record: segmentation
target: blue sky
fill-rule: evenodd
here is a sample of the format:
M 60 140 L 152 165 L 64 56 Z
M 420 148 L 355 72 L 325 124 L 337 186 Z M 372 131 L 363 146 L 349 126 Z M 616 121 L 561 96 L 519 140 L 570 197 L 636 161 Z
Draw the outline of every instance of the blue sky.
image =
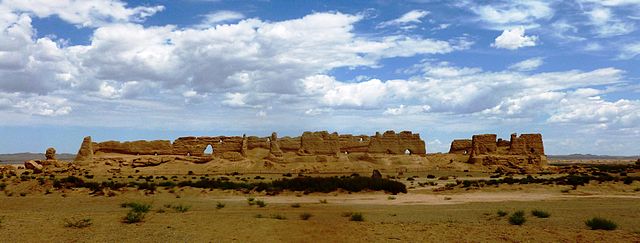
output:
M 307 130 L 327 130 L 342 133 L 369 134 L 390 129 L 419 131 L 430 153 L 447 151 L 451 140 L 483 133 L 494 133 L 506 138 L 512 133 L 542 133 L 548 154 L 586 153 L 637 156 L 640 133 L 640 0 L 504 1 L 217 1 L 194 0 L 174 1 L 64 0 L 0 0 L 0 153 L 39 152 L 52 145 L 62 152 L 76 153 L 83 136 L 90 135 L 97 141 L 110 140 L 169 139 L 189 135 L 267 135 L 276 130 L 281 135 L 298 135 Z

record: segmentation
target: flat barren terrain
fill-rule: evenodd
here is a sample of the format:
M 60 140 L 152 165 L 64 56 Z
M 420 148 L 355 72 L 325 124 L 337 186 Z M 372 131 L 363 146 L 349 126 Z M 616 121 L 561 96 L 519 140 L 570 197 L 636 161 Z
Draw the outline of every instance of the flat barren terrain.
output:
M 324 193 L 283 192 L 271 197 L 262 192 L 242 192 L 234 190 L 212 190 L 187 187 L 158 188 L 152 191 L 125 187 L 106 196 L 90 195 L 91 191 L 85 188 L 45 191 L 35 180 L 14 184 L 5 178 L 5 183 L 9 182 L 0 198 L 0 234 L 4 242 L 269 242 L 497 242 L 640 242 L 640 232 L 640 181 L 628 185 L 621 182 L 589 183 L 567 193 L 567 186 L 541 185 L 503 185 L 479 188 L 454 188 L 440 192 L 425 188 L 414 188 L 405 193 L 394 195 L 382 192 L 366 192 L 350 193 L 343 191 Z M 140 222 L 126 223 L 124 218 L 132 209 L 123 205 L 129 203 L 149 204 L 151 208 L 143 216 Z M 616 222 L 617 230 L 590 230 L 584 222 L 594 217 L 601 217 Z M 524 211 L 525 222 L 521 225 L 512 225 L 508 218 L 519 209 Z M 549 218 L 539 218 L 532 215 L 532 210 L 540 210 L 549 214 Z M 354 215 L 362 215 L 362 221 L 352 221 Z M 498 211 L 503 211 L 507 214 L 501 217 Z M 89 223 L 82 226 L 83 219 Z

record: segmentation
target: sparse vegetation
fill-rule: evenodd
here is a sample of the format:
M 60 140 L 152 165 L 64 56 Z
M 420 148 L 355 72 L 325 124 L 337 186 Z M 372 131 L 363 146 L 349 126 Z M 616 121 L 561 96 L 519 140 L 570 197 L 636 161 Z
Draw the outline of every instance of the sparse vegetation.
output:
M 497 213 L 497 214 L 499 217 L 503 217 L 509 214 L 508 213 L 508 212 L 502 210 L 498 210 Z
M 350 212 L 344 212 L 340 214 L 342 215 L 340 216 L 345 217 L 349 217 L 354 213 Z
M 295 203 L 290 205 L 292 206 L 290 207 L 295 208 L 299 208 L 302 206 L 298 203 Z
M 264 201 L 260 200 L 255 200 L 255 204 L 259 207 L 261 207 L 261 208 L 266 206 L 266 203 Z
M 397 198 L 394 196 L 388 196 L 388 198 L 386 199 L 390 200 L 394 200 Z
M 129 211 L 123 220 L 124 223 L 131 224 L 135 223 L 142 222 L 146 214 L 147 213 L 141 212 L 137 212 L 133 210 Z
M 224 203 L 218 202 L 216 204 L 216 209 L 221 209 L 225 207 L 226 205 Z
M 182 205 L 179 205 L 171 207 L 176 211 L 180 213 L 184 213 L 188 211 L 191 207 L 191 206 Z
M 307 212 L 300 214 L 300 216 L 299 216 L 301 220 L 307 220 L 313 216 L 311 213 L 305 213 Z
M 537 217 L 540 218 L 546 218 L 550 217 L 550 214 L 548 212 L 536 209 L 534 210 L 532 210 L 532 215 Z
M 257 214 L 253 217 L 256 218 L 263 218 L 263 215 L 261 214 Z
M 92 219 L 88 218 L 84 218 L 80 219 L 71 218 L 69 219 L 65 219 L 64 222 L 64 227 L 71 228 L 83 228 L 88 227 L 92 225 Z
M 323 204 L 327 204 L 329 202 L 325 199 L 321 199 L 320 198 L 319 203 Z
M 509 219 L 508 220 L 510 224 L 515 225 L 521 225 L 525 223 L 526 222 L 525 213 L 524 211 L 520 210 L 515 212 L 509 217 Z
M 361 213 L 355 212 L 357 213 L 352 213 L 350 216 L 350 221 L 364 221 L 364 217 L 362 213 Z
M 255 205 L 255 198 L 251 197 L 249 197 L 248 199 L 247 197 L 247 202 L 250 206 Z
M 151 205 L 151 204 L 142 203 L 134 202 L 129 202 L 127 203 L 123 203 L 122 202 L 121 207 L 126 208 L 131 208 L 132 211 L 137 212 L 145 213 L 149 212 L 152 206 Z
M 286 220 L 287 218 L 285 216 L 278 214 L 274 214 L 270 216 L 270 218 L 275 219 L 282 220 Z
M 614 230 L 617 228 L 617 224 L 614 222 L 610 220 L 598 217 L 593 218 L 585 221 L 585 224 L 592 230 Z

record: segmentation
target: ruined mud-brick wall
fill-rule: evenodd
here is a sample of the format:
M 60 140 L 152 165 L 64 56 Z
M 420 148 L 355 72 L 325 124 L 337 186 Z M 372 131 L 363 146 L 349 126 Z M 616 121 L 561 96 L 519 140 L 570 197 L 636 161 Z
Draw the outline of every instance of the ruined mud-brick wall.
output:
M 91 141 L 90 137 L 85 138 L 78 153 L 78 160 L 91 160 L 93 155 L 98 152 L 137 155 L 169 155 L 208 156 L 212 154 L 205 154 L 205 149 L 210 145 L 213 149 L 212 155 L 219 155 L 228 152 L 238 152 L 245 156 L 247 150 L 260 148 L 269 150 L 273 153 L 277 153 L 281 156 L 283 152 L 294 152 L 300 155 L 335 155 L 342 152 L 358 152 L 392 154 L 405 154 L 406 150 L 413 154 L 426 154 L 425 144 L 418 134 L 414 134 L 408 131 L 397 133 L 393 131 L 388 131 L 383 134 L 378 133 L 374 136 L 360 135 L 338 135 L 338 133 L 330 133 L 326 131 L 306 132 L 299 137 L 288 137 L 278 138 L 276 133 L 269 137 L 245 136 L 226 136 L 180 137 L 172 142 L 168 140 L 140 141 L 125 142 L 111 141 L 96 143 Z
M 222 154 L 225 152 L 237 152 L 242 153 L 243 141 L 244 137 L 234 136 L 229 137 L 225 136 L 217 136 L 215 137 L 181 137 L 177 139 L 173 142 L 173 154 L 186 155 L 199 156 L 203 156 L 207 155 L 204 152 L 208 145 L 211 145 L 213 149 L 213 154 Z
M 449 153 L 456 154 L 470 154 L 472 147 L 472 140 L 468 139 L 456 139 L 458 140 L 453 140 L 450 147 Z
M 481 135 L 473 135 L 472 138 L 472 149 L 471 154 L 473 155 L 486 154 L 493 153 L 497 151 L 497 141 L 496 143 L 497 135 L 495 134 L 483 134 Z
M 327 131 L 322 131 L 318 132 L 304 132 L 300 138 L 301 144 L 301 149 L 303 153 L 310 154 L 323 154 L 334 155 L 340 152 L 340 143 L 339 136 L 336 132 L 332 133 L 328 133 Z
M 168 155 L 173 154 L 173 151 L 171 141 L 167 140 L 156 140 L 150 141 L 138 140 L 140 141 L 123 142 L 113 141 L 109 141 L 97 143 L 92 143 L 93 153 L 101 152 L 106 153 L 117 153 L 121 154 L 142 155 Z
M 544 155 L 544 148 L 541 134 L 523 134 L 519 136 L 515 133 L 511 135 L 511 140 L 506 140 L 498 139 L 496 142 L 496 134 L 490 134 L 476 135 L 472 136 L 471 153 L 473 155 L 494 154 L 498 154 L 506 152 L 512 155 Z M 505 147 L 505 151 L 498 151 L 497 147 Z M 454 146 L 454 143 L 452 143 L 452 150 Z
M 371 140 L 371 136 L 361 135 L 356 136 L 348 134 L 346 135 L 339 135 L 340 153 L 365 152 L 369 152 L 369 145 Z
M 420 139 L 419 134 L 413 134 L 409 131 L 404 131 L 397 134 L 393 131 L 387 131 L 381 135 L 378 132 L 373 138 L 372 136 L 368 150 L 369 153 L 403 154 L 404 154 L 407 149 L 412 154 L 426 154 L 426 149 L 424 141 Z

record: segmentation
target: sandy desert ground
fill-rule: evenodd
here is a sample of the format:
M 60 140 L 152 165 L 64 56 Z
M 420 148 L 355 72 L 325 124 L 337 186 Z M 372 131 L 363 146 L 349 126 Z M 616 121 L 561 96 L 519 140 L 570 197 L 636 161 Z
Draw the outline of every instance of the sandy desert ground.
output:
M 111 196 L 93 195 L 87 188 L 54 190 L 50 188 L 48 179 L 43 185 L 36 179 L 21 181 L 15 177 L 1 179 L 5 186 L 0 197 L 0 234 L 3 242 L 640 242 L 640 180 L 627 184 L 620 182 L 591 182 L 574 190 L 565 185 L 519 184 L 464 188 L 459 186 L 443 191 L 434 190 L 438 186 L 417 186 L 420 182 L 436 181 L 441 185 L 457 180 L 487 177 L 482 173 L 447 172 L 439 170 L 431 172 L 441 178 L 427 179 L 425 173 L 400 175 L 396 179 L 408 185 L 409 192 L 395 195 L 382 192 L 367 192 L 349 193 L 344 191 L 325 193 L 284 192 L 273 197 L 263 192 L 246 192 L 230 190 L 212 190 L 187 187 L 158 188 L 153 192 L 126 187 L 112 192 Z M 120 206 L 131 201 L 153 206 L 141 222 L 129 224 L 122 221 L 130 209 Z M 591 230 L 583 222 L 596 216 L 614 221 L 619 226 L 615 231 Z M 507 217 L 516 210 L 525 210 L 526 223 L 519 226 L 509 224 Z M 92 224 L 85 228 L 65 227 L 66 222 L 77 222 L 88 218 Z M 543 210 L 551 214 L 549 218 L 538 218 L 531 215 L 533 209 Z M 346 213 L 362 213 L 364 221 L 350 221 Z M 264 201 L 266 206 L 249 205 L 248 198 Z M 496 213 L 500 210 L 507 211 L 509 215 L 501 217 Z M 242 174 L 231 180 L 255 177 Z M 299 218 L 305 213 L 312 215 L 306 221 Z M 184 212 L 178 212 L 177 207 L 189 208 Z M 282 178 L 282 175 L 270 175 L 271 179 Z M 123 177 L 115 180 L 140 180 Z M 173 180 L 191 179 L 190 175 Z M 446 179 L 440 176 L 450 174 Z

